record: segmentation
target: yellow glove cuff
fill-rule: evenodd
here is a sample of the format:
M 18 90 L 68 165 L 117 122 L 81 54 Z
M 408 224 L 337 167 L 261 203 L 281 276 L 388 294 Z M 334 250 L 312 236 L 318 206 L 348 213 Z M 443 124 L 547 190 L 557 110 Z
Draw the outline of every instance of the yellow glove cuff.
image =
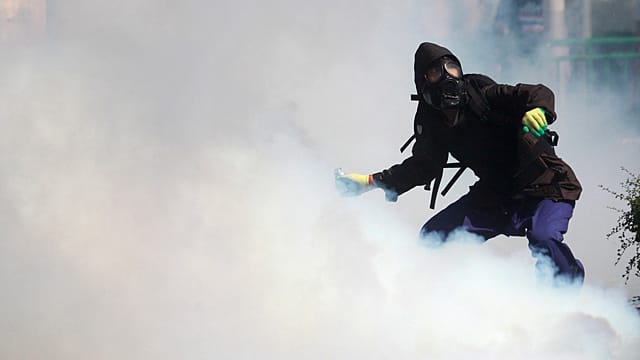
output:
M 372 185 L 373 181 L 372 177 L 373 176 L 369 175 L 357 174 L 353 173 L 348 175 L 352 180 L 363 186 L 367 186 Z

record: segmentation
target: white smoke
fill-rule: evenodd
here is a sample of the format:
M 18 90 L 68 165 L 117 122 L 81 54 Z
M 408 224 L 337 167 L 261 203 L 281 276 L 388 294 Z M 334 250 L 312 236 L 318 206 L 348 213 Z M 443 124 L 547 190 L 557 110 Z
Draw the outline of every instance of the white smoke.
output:
M 449 19 L 423 23 L 424 5 L 402 2 L 300 4 L 285 0 L 266 3 L 184 2 L 51 2 L 51 34 L 43 43 L 2 45 L 0 98 L 0 217 L 1 359 L 212 359 L 304 359 L 464 358 L 633 359 L 640 347 L 640 319 L 626 302 L 624 290 L 589 284 L 581 289 L 553 290 L 538 283 L 526 244 L 506 255 L 461 232 L 461 241 L 437 250 L 425 248 L 416 237 L 426 216 L 423 193 L 415 191 L 396 204 L 386 203 L 378 190 L 353 199 L 339 198 L 333 188 L 332 167 L 364 172 L 377 170 L 403 159 L 395 150 L 410 132 L 414 106 L 410 103 L 412 54 L 419 41 L 429 40 L 431 30 L 445 37 Z M 582 256 L 589 271 L 594 259 Z M 448 9 L 445 2 L 436 2 L 435 9 Z

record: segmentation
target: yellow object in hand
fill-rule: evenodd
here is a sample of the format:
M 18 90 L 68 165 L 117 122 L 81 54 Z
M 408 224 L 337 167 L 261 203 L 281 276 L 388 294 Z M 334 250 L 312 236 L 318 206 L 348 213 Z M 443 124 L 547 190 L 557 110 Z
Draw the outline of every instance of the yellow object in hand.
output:
M 523 129 L 524 132 L 532 131 L 536 137 L 542 136 L 546 130 L 548 126 L 544 110 L 538 107 L 533 109 L 526 112 L 522 119 Z
M 344 196 L 356 196 L 375 188 L 372 176 L 368 175 L 354 173 L 344 174 L 341 169 L 336 169 L 335 174 L 335 181 L 336 189 Z

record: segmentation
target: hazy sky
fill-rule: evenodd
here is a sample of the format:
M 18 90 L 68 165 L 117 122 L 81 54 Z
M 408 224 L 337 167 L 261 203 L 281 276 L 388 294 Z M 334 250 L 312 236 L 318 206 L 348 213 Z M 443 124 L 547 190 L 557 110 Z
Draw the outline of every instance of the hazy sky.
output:
M 1 43 L 0 72 L 0 235 L 0 337 L 0 357 L 10 359 L 251 359 L 469 358 L 630 359 L 640 350 L 640 319 L 624 301 L 640 292 L 638 279 L 624 285 L 622 265 L 614 266 L 617 244 L 604 238 L 618 215 L 607 206 L 625 206 L 597 187 L 600 183 L 618 190 L 626 168 L 639 172 L 640 140 L 620 95 L 606 90 L 584 94 L 578 87 L 562 91 L 548 67 L 512 53 L 508 59 L 493 59 L 495 42 L 478 16 L 492 13 L 492 1 L 431 1 L 428 6 L 414 1 L 182 1 L 51 1 L 50 36 L 40 43 Z M 333 187 L 333 168 L 366 173 L 380 170 L 404 159 L 397 149 L 411 133 L 415 103 L 411 103 L 413 53 L 421 41 L 438 41 L 460 56 L 465 72 L 484 72 L 501 82 L 545 82 L 556 90 L 559 119 L 554 128 L 562 134 L 558 154 L 573 166 L 585 189 L 565 239 L 587 268 L 586 286 L 581 290 L 553 291 L 537 284 L 525 239 L 499 237 L 482 246 L 458 245 L 442 250 L 428 250 L 417 241 L 418 230 L 434 211 L 428 209 L 428 194 L 418 188 L 388 204 L 379 190 L 351 199 L 339 198 Z M 474 179 L 468 173 L 446 198 L 438 198 L 438 211 L 465 192 Z

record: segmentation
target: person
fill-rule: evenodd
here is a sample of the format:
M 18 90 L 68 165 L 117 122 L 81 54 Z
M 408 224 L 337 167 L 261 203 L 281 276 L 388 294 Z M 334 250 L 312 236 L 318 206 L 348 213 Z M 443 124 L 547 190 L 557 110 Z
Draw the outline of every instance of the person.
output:
M 547 127 L 556 120 L 553 91 L 543 85 L 520 84 L 514 85 L 498 84 L 484 74 L 463 74 L 460 60 L 447 49 L 437 44 L 427 42 L 420 44 L 415 54 L 414 73 L 418 104 L 414 120 L 412 155 L 399 164 L 372 174 L 365 174 L 337 172 L 335 178 L 337 188 L 346 196 L 355 196 L 376 188 L 384 190 L 387 200 L 396 201 L 398 196 L 419 185 L 424 185 L 426 190 L 433 181 L 432 208 L 443 169 L 452 165 L 447 164 L 449 154 L 458 161 L 460 167 L 471 169 L 478 178 L 467 193 L 428 220 L 419 233 L 423 238 L 436 233 L 443 242 L 453 230 L 460 228 L 479 235 L 486 240 L 501 234 L 509 236 L 526 236 L 538 268 L 550 263 L 554 281 L 562 278 L 583 283 L 584 267 L 563 240 L 582 188 L 572 168 L 557 156 L 554 147 L 558 135 Z

